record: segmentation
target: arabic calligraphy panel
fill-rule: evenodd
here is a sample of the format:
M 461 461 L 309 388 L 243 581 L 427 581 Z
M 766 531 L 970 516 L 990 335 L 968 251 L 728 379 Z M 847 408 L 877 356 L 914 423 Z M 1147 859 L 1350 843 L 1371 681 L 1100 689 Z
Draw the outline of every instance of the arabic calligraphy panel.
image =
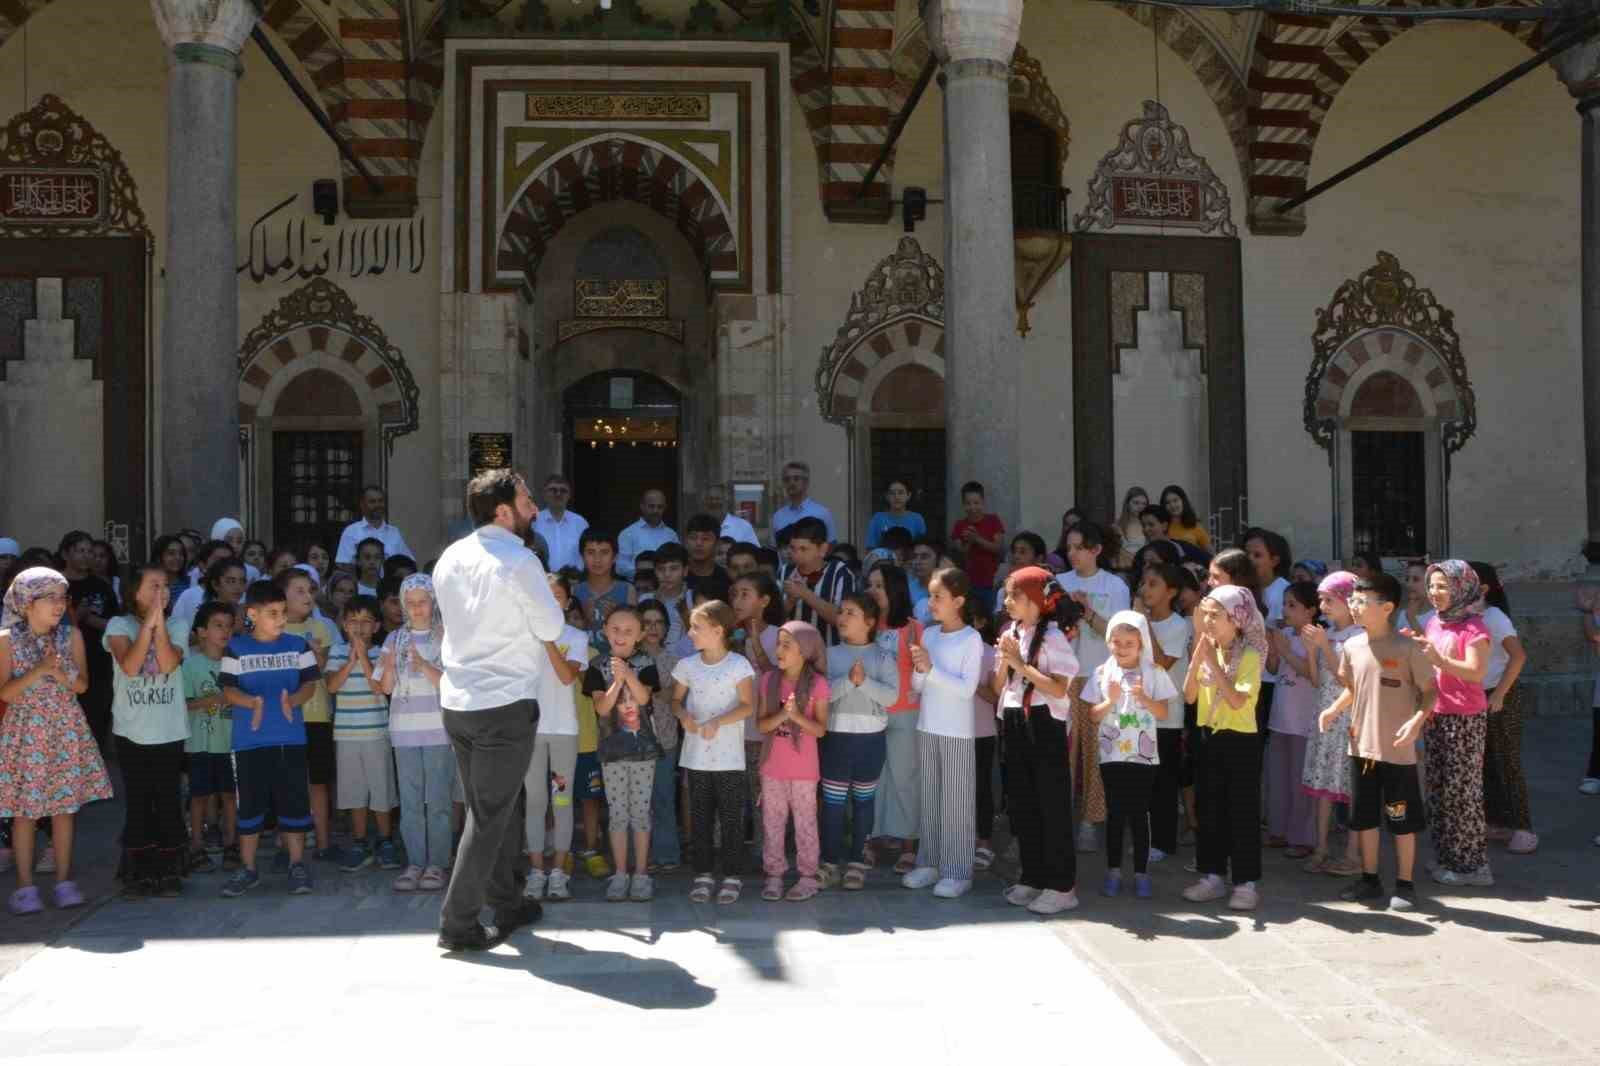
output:
M 638 279 L 607 281 L 579 279 L 575 283 L 575 315 L 580 318 L 664 318 L 667 313 L 667 281 Z
M 530 120 L 630 120 L 709 121 L 711 116 L 710 97 L 707 93 L 572 92 L 565 93 L 536 92 L 526 94 L 526 118 Z

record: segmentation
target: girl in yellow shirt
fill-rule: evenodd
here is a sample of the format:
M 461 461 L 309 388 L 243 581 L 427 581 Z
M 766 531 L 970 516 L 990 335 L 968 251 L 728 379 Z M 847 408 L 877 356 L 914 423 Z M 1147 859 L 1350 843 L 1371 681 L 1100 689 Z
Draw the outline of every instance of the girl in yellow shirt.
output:
M 1160 499 L 1161 505 L 1169 517 L 1168 534 L 1169 539 L 1185 541 L 1207 552 L 1211 551 L 1211 538 L 1203 526 L 1187 494 L 1181 486 L 1174 484 L 1163 488 Z
M 1202 831 L 1197 858 L 1200 879 L 1182 893 L 1190 902 L 1207 902 L 1228 894 L 1224 879 L 1231 867 L 1233 886 L 1228 907 L 1242 911 L 1254 910 L 1260 899 L 1255 885 L 1261 874 L 1260 809 L 1261 745 L 1258 738 L 1255 711 L 1267 649 L 1263 619 L 1249 590 L 1236 585 L 1214 588 L 1197 607 L 1198 637 L 1184 685 L 1184 699 L 1198 703 L 1198 725 L 1205 739 L 1196 785 L 1201 798 Z

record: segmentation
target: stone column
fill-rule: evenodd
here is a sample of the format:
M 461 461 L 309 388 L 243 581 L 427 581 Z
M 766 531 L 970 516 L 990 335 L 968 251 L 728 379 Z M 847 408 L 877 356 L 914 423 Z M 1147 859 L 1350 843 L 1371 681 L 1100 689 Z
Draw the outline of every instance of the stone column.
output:
M 945 319 L 947 492 L 950 516 L 960 515 L 959 485 L 974 479 L 986 485 L 989 508 L 1014 530 L 1021 517 L 1020 440 L 1018 394 L 1021 346 L 1016 329 L 1012 188 L 1009 131 L 1009 71 L 1020 28 L 1024 0 L 928 0 L 927 31 L 942 68 L 945 147 Z
M 250 0 L 150 0 L 156 21 L 170 54 L 168 129 L 168 190 L 160 408 L 161 442 L 162 528 L 205 527 L 219 516 L 239 514 L 240 505 L 236 350 L 239 342 L 236 267 L 236 180 L 237 82 L 242 70 L 239 55 L 259 15 Z

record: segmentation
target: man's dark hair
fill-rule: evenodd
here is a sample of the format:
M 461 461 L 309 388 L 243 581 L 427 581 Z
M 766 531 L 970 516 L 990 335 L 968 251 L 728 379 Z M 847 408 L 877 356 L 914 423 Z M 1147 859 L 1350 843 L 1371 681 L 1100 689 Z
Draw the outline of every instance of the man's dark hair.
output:
M 796 521 L 786 528 L 789 540 L 802 539 L 819 546 L 828 544 L 829 540 L 825 523 L 819 518 L 808 516 Z
M 661 564 L 677 563 L 687 566 L 688 556 L 686 549 L 680 544 L 676 542 L 667 542 L 655 550 L 655 561 L 658 568 Z
M 1403 591 L 1399 581 L 1387 573 L 1380 573 L 1371 577 L 1359 579 L 1354 586 L 1355 590 L 1369 593 L 1379 601 L 1388 603 L 1398 609 L 1402 603 Z
M 721 526 L 720 522 L 708 514 L 701 513 L 693 516 L 689 519 L 685 530 L 686 534 L 703 533 L 719 534 Z
M 285 593 L 272 580 L 262 579 L 251 583 L 247 590 L 245 602 L 247 607 L 255 607 L 286 602 Z
M 493 523 L 498 506 L 502 504 L 513 506 L 519 489 L 525 484 L 519 474 L 508 468 L 502 468 L 481 473 L 471 479 L 466 488 L 466 506 L 475 526 L 480 528 Z

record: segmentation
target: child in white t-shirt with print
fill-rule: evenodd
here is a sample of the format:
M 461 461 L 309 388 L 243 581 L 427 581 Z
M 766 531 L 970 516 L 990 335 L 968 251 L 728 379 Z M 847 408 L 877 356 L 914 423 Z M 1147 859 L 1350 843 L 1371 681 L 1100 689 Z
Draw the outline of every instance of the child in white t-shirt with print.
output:
M 567 623 L 556 640 L 545 642 L 547 660 L 538 680 L 540 715 L 533 756 L 525 778 L 526 793 L 525 836 L 530 868 L 523 895 L 528 900 L 568 900 L 570 893 L 567 863 L 574 832 L 574 789 L 579 742 L 577 689 L 589 659 L 589 634 Z M 550 591 L 565 615 L 574 600 L 569 578 L 557 573 L 548 577 Z M 547 842 L 546 813 L 553 812 L 554 829 Z M 547 843 L 554 851 L 547 871 L 545 854 Z
M 1083 612 L 1073 647 L 1081 672 L 1072 685 L 1076 712 L 1073 716 L 1073 739 L 1070 754 L 1075 809 L 1080 819 L 1076 843 L 1078 852 L 1093 852 L 1096 847 L 1094 826 L 1106 819 L 1106 802 L 1095 751 L 1095 728 L 1081 700 L 1087 676 L 1110 656 L 1105 638 L 1109 617 L 1130 607 L 1131 598 L 1128 586 L 1120 577 L 1099 567 L 1104 535 L 1093 523 L 1082 523 L 1067 533 L 1067 551 L 1071 572 L 1060 575 L 1057 581 L 1068 597 L 1079 604 Z
M 1186 675 L 1193 638 L 1193 625 L 1179 610 L 1179 598 L 1187 575 L 1178 563 L 1147 567 L 1141 577 L 1138 605 L 1149 621 L 1155 662 L 1178 689 L 1168 703 L 1168 716 L 1157 720 L 1157 746 L 1159 759 L 1151 801 L 1149 862 L 1160 862 L 1178 849 L 1178 801 L 1181 792 L 1185 709 L 1180 690 Z
M 690 617 L 689 635 L 697 654 L 681 659 L 673 669 L 673 711 L 683 731 L 679 763 L 688 772 L 691 818 L 691 859 L 695 874 L 690 901 L 701 903 L 709 901 L 714 887 L 713 833 L 720 830 L 718 854 L 723 880 L 716 896 L 719 904 L 737 903 L 742 887 L 742 827 L 746 789 L 743 721 L 755 711 L 755 674 L 747 659 L 731 650 L 736 624 L 732 608 L 720 601 L 709 601 L 694 609 Z
M 1148 818 L 1158 762 L 1157 722 L 1167 717 L 1177 690 L 1167 673 L 1155 664 L 1149 621 L 1139 612 L 1123 609 L 1109 619 L 1106 630 L 1111 655 L 1092 672 L 1082 693 L 1091 719 L 1096 725 L 1096 744 L 1108 809 L 1106 827 L 1107 871 L 1101 893 L 1112 898 L 1120 893 L 1124 825 L 1132 826 L 1135 897 L 1148 900 L 1153 892 L 1146 865 L 1150 846 Z

